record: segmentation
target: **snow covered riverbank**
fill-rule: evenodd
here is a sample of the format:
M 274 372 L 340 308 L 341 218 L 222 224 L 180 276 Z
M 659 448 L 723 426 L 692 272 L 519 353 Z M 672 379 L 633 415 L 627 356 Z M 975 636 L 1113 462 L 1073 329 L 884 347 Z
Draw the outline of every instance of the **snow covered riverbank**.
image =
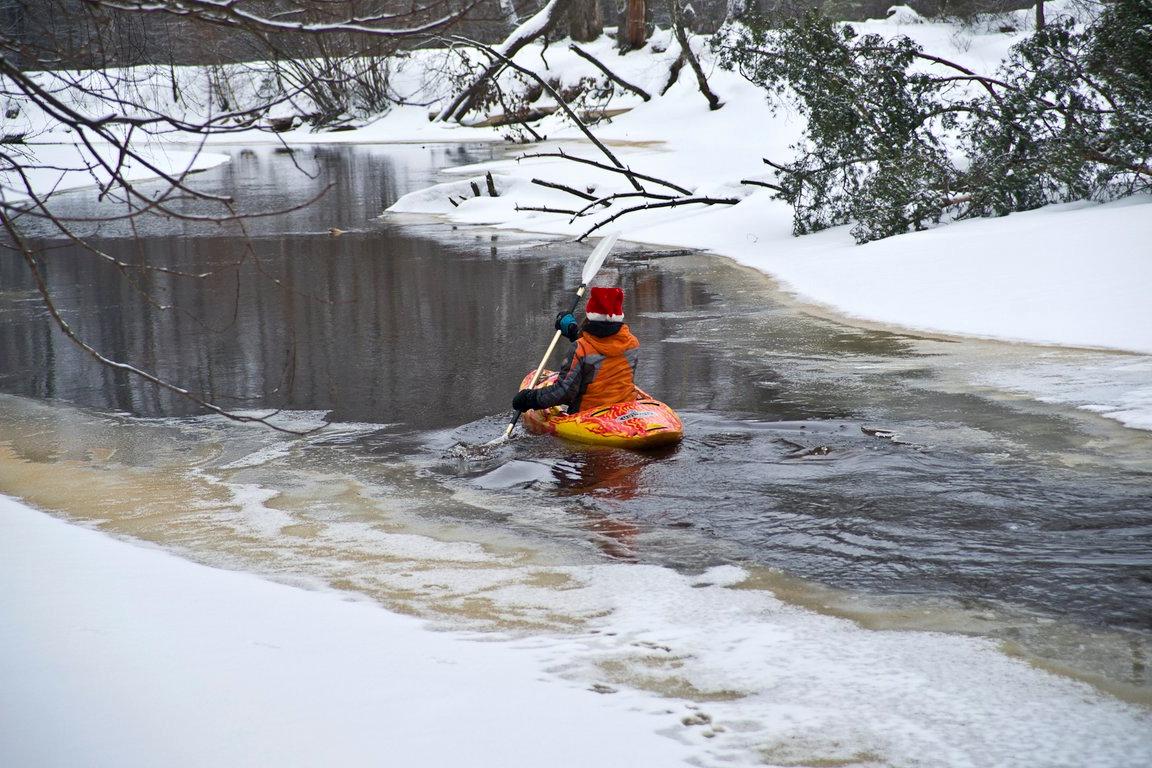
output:
M 0 497 L 0 615 L 0 764 L 15 768 L 169 766 L 304 766 L 368 764 L 506 766 L 675 765 L 695 750 L 656 732 L 676 723 L 659 703 L 626 693 L 609 697 L 548 677 L 539 650 L 426 631 L 417 620 L 392 614 L 365 603 L 269 583 L 255 577 L 203 567 L 54 520 L 5 497 Z
M 191 563 L 61 522 L 0 496 L 0 676 L 0 763 L 15 766 L 54 766 L 355 765 L 386 761 L 400 765 L 553 766 L 783 765 L 844 764 L 903 766 L 1145 766 L 1152 757 L 1150 714 L 1002 655 L 987 641 L 922 632 L 877 632 L 787 606 L 763 591 L 729 589 L 747 575 L 737 568 L 718 568 L 690 579 L 659 567 L 611 565 L 569 569 L 570 587 L 555 593 L 557 610 L 602 613 L 593 630 L 567 635 L 540 633 L 518 639 L 430 632 L 417 621 L 338 594 L 306 591 Z M 669 691 L 652 681 L 671 674 Z
M 791 209 L 763 189 L 740 184 L 742 179 L 769 179 L 761 159 L 788 157 L 799 136 L 799 118 L 782 108 L 774 114 L 764 93 L 733 73 L 711 65 L 711 82 L 726 106 L 712 113 L 689 78 L 684 78 L 662 98 L 635 104 L 632 111 L 594 130 L 602 139 L 645 144 L 640 147 L 619 146 L 616 151 L 633 170 L 678 183 L 699 195 L 743 198 L 736 206 L 691 206 L 630 214 L 610 224 L 630 241 L 706 249 L 770 273 L 801 298 L 863 320 L 936 332 L 1042 344 L 1152 352 L 1152 238 L 1152 199 L 1142 196 L 1103 206 L 1090 203 L 1056 206 L 1003 218 L 960 222 L 857 246 L 845 226 L 799 238 L 791 236 Z M 631 203 L 622 201 L 595 215 L 578 218 L 526 208 L 572 208 L 572 196 L 530 183 L 533 177 L 592 192 L 597 197 L 628 190 L 623 177 L 555 158 L 536 158 L 452 170 L 473 177 L 488 170 L 502 179 L 501 198 L 475 197 L 458 183 L 411 194 L 392 205 L 391 211 L 437 213 L 456 221 L 576 236 Z M 977 72 L 991 74 L 1022 33 L 927 22 L 905 9 L 889 19 L 855 25 L 863 32 L 909 35 L 929 50 L 957 61 Z M 628 57 L 616 57 L 605 40 L 594 52 L 619 67 L 625 76 L 650 87 L 644 68 Z M 568 144 L 564 151 L 603 161 L 591 144 Z M 552 68 L 570 78 L 577 64 L 558 54 Z M 574 129 L 543 130 L 551 139 L 579 137 Z M 522 55 L 527 62 L 540 51 L 526 51 Z

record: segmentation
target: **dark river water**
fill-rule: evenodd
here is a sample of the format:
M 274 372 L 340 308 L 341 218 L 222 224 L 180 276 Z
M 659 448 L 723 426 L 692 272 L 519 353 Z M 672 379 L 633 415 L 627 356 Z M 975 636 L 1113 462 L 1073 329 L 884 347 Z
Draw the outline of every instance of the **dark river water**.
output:
M 643 345 L 639 384 L 682 412 L 688 437 L 680 447 L 656 455 L 578 447 L 547 438 L 520 438 L 485 454 L 457 449 L 498 436 L 517 385 L 548 342 L 553 314 L 569 300 L 588 246 L 439 222 L 375 217 L 402 193 L 435 182 L 439 168 L 489 158 L 490 147 L 412 146 L 232 150 L 232 162 L 196 177 L 201 188 L 235 195 L 250 210 L 290 207 L 334 181 L 330 194 L 302 211 L 227 227 L 159 220 L 88 227 L 87 235 L 118 258 L 210 275 L 199 279 L 145 272 L 125 274 L 26 222 L 45 259 L 50 288 L 66 318 L 92 345 L 234 409 L 325 410 L 332 421 L 382 425 L 340 445 L 349 462 L 407 462 L 420 480 L 457 495 L 486 494 L 500 505 L 443 506 L 432 513 L 574 542 L 601 557 L 695 568 L 728 562 L 759 566 L 812 586 L 799 601 L 858 617 L 870 609 L 899 626 L 899 606 L 925 604 L 989 618 L 985 633 L 1022 641 L 1045 656 L 1038 627 L 1054 621 L 1126 639 L 1131 652 L 1096 664 L 1066 647 L 1047 656 L 1147 692 L 1143 659 L 1152 627 L 1152 439 L 1088 415 L 981 390 L 955 371 L 994 367 L 1028 368 L 1030 348 L 979 342 L 959 343 L 849 326 L 805 311 L 761 275 L 705 255 L 623 245 L 599 279 L 625 289 L 628 320 Z M 145 417 L 132 423 L 195 417 L 197 406 L 91 360 L 55 331 L 20 260 L 7 250 L 0 255 L 0 391 L 23 397 Z M 85 192 L 63 196 L 58 211 L 85 216 L 114 209 Z M 552 509 L 546 525 L 516 511 Z

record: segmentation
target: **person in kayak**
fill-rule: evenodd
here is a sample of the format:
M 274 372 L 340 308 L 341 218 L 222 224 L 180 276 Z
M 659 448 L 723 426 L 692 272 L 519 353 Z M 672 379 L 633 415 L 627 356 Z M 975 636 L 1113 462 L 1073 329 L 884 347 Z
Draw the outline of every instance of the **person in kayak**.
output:
M 513 400 L 513 408 L 518 411 L 543 409 L 558 405 L 567 405 L 569 414 L 633 400 L 638 397 L 634 379 L 640 343 L 624 323 L 623 304 L 624 294 L 621 288 L 592 287 L 585 309 L 586 315 L 583 325 L 579 325 L 571 313 L 560 312 L 556 317 L 555 328 L 574 343 L 561 368 L 556 382 L 550 386 L 519 391 Z

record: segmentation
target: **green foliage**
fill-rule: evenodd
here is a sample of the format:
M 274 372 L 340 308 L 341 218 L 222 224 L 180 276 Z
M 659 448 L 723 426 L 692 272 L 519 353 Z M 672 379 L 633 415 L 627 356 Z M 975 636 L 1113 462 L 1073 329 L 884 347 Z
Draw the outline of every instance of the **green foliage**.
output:
M 795 207 L 795 234 L 804 234 L 850 221 L 855 222 L 854 234 L 862 242 L 924 226 L 941 217 L 956 175 L 941 139 L 955 124 L 955 116 L 943 106 L 930 79 L 909 69 L 919 46 L 906 37 L 888 41 L 874 35 L 858 36 L 851 26 L 835 24 L 814 12 L 772 31 L 754 23 L 738 30 L 719 47 L 721 62 L 780 97 L 795 99 L 808 119 L 805 141 L 796 147 L 798 158 L 778 168 L 783 198 Z
M 1091 28 L 1077 33 L 1069 22 L 1051 24 L 1015 47 L 998 74 L 1007 87 L 997 89 L 998 98 L 984 98 L 988 116 L 972 120 L 967 150 L 972 160 L 967 182 L 974 198 L 965 216 L 1002 214 L 1033 208 L 1055 201 L 1116 197 L 1148 186 L 1147 165 L 1152 154 L 1152 30 L 1152 5 L 1146 0 L 1127 0 L 1109 8 Z M 1124 28 L 1142 8 L 1143 27 L 1138 23 Z
M 1003 214 L 1059 201 L 1113 197 L 1150 187 L 1152 172 L 1152 0 L 1116 0 L 1092 27 L 1078 32 L 1068 24 L 1055 23 L 1016 46 L 996 78 L 985 78 L 925 52 L 910 38 L 861 35 L 814 12 L 774 30 L 754 21 L 727 31 L 716 45 L 721 62 L 767 90 L 773 98 L 793 102 L 807 119 L 806 133 L 791 162 L 770 164 L 777 169 L 781 197 L 794 207 L 794 233 L 803 234 L 850 222 L 859 243 L 930 226 L 944 218 Z

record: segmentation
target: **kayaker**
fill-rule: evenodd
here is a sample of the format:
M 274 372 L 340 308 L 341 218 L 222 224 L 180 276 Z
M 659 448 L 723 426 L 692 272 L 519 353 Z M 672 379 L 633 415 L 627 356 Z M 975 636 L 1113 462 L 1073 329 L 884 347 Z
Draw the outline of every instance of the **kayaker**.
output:
M 623 306 L 624 294 L 621 288 L 592 287 L 586 304 L 584 324 L 579 324 L 571 313 L 561 312 L 556 317 L 555 328 L 574 343 L 561 368 L 556 382 L 552 386 L 520 390 L 513 400 L 513 408 L 518 411 L 542 409 L 558 405 L 567 405 L 569 414 L 637 399 L 634 373 L 638 362 L 639 342 L 624 322 Z

